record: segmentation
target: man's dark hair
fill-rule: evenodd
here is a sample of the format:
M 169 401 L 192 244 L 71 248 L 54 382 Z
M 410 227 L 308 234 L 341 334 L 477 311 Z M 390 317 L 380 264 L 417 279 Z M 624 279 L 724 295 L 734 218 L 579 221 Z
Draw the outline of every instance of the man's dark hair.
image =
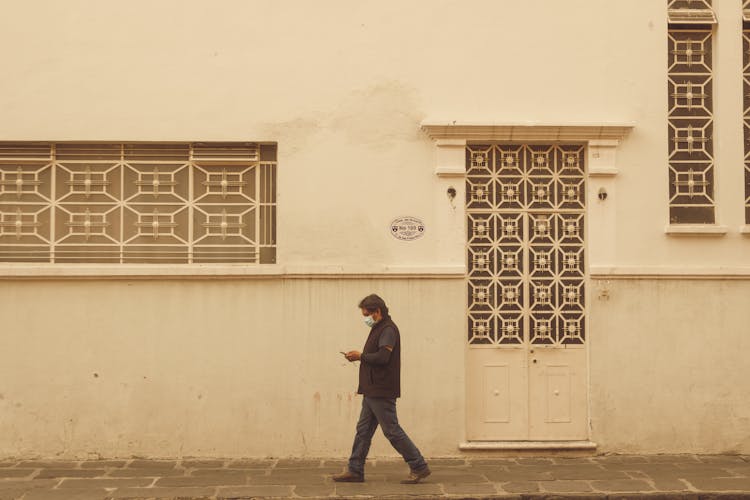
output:
M 375 294 L 370 294 L 361 300 L 358 307 L 366 310 L 371 313 L 376 312 L 379 308 L 383 317 L 388 317 L 389 315 L 387 306 L 382 298 Z

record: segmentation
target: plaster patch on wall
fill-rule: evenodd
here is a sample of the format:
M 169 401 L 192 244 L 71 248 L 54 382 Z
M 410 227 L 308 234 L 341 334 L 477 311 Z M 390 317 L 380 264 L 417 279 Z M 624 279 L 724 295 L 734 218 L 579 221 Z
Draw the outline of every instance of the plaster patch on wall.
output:
M 391 144 L 404 141 L 404 137 L 422 138 L 418 125 L 425 117 L 418 99 L 417 90 L 398 81 L 383 81 L 364 89 L 352 91 L 338 106 L 330 122 L 332 128 L 343 131 L 344 135 L 349 142 L 371 146 L 387 147 Z M 385 122 L 389 127 L 382 127 Z
M 423 140 L 418 124 L 426 117 L 419 103 L 417 89 L 396 81 L 383 81 L 365 88 L 352 90 L 345 98 L 333 105 L 323 106 L 320 110 L 301 112 L 296 119 L 259 124 L 256 135 L 262 140 L 278 141 L 282 148 L 285 156 L 293 155 L 306 148 L 316 135 L 324 133 L 333 133 L 349 143 L 372 147 L 401 143 L 405 136 Z
M 314 136 L 323 126 L 319 120 L 320 117 L 304 116 L 298 118 L 286 121 L 259 124 L 257 137 L 261 140 L 277 141 L 280 146 L 280 151 L 285 157 L 292 156 L 305 149 Z

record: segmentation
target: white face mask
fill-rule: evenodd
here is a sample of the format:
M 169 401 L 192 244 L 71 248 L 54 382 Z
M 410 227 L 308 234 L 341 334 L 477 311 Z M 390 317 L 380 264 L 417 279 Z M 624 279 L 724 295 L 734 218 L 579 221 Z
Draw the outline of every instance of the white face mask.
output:
M 364 319 L 364 323 L 369 327 L 371 328 L 376 322 L 372 317 L 373 316 L 366 316 Z

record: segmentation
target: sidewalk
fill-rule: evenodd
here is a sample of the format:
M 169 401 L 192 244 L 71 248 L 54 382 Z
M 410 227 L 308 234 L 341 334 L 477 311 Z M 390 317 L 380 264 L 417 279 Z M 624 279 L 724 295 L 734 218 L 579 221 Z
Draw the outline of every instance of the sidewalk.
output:
M 380 459 L 368 461 L 366 483 L 333 483 L 329 476 L 345 468 L 345 460 L 312 459 L 184 460 L 165 461 L 135 459 L 92 461 L 0 461 L 0 500 L 82 500 L 168 498 L 203 499 L 248 498 L 496 498 L 535 499 L 570 498 L 596 498 L 627 499 L 631 498 L 674 499 L 750 498 L 750 456 L 659 455 L 655 456 L 600 456 L 581 458 L 465 458 L 429 460 L 433 474 L 421 485 L 403 485 L 398 482 L 408 474 L 408 467 L 401 461 Z

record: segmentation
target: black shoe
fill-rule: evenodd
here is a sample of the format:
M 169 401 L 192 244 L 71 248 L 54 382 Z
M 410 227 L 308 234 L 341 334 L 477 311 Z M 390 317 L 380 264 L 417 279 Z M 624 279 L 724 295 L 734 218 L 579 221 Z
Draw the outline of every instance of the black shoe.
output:
M 333 475 L 332 478 L 334 482 L 364 482 L 364 476 L 353 472 L 349 470 L 347 470 L 339 474 Z
M 423 468 L 418 470 L 412 470 L 409 475 L 407 479 L 401 481 L 401 484 L 417 484 L 423 479 L 429 476 L 432 473 L 427 465 Z

